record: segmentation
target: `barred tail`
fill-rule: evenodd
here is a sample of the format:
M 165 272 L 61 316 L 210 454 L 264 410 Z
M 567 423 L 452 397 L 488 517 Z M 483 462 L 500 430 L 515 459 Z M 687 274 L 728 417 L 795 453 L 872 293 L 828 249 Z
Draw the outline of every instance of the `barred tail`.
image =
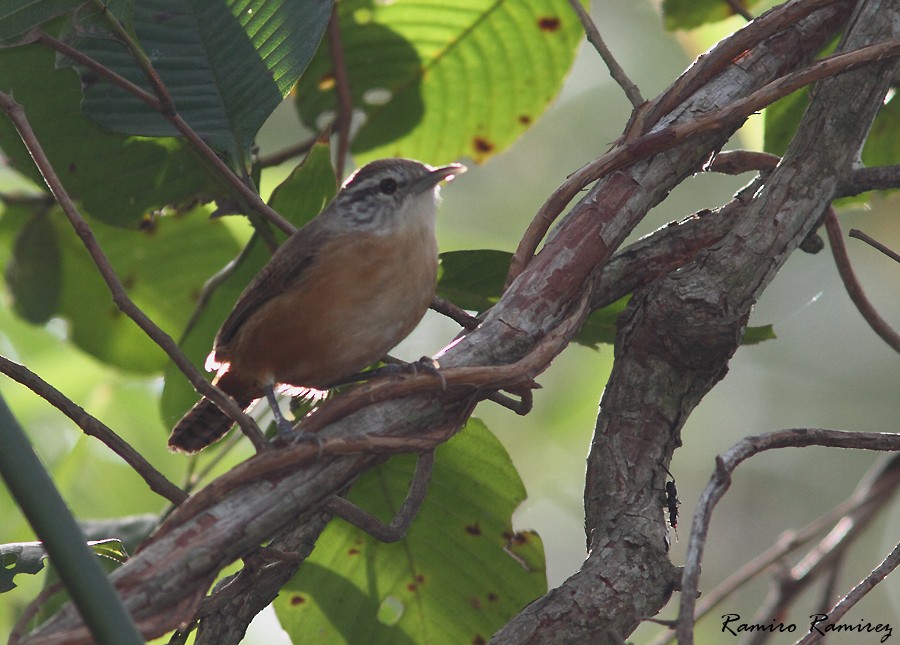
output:
M 190 453 L 195 453 L 218 440 L 226 434 L 234 422 L 226 415 L 210 400 L 203 398 L 190 409 L 174 427 L 168 441 L 169 449 Z M 216 385 L 232 395 L 244 410 L 262 393 L 249 392 L 237 378 L 228 378 L 231 373 L 227 371 Z

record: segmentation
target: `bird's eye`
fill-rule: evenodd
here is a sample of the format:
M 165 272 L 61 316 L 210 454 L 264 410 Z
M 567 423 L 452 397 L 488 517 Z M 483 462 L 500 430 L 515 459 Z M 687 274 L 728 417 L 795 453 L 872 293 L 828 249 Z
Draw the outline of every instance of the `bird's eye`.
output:
M 387 195 L 393 194 L 398 189 L 398 185 L 395 179 L 391 178 L 385 178 L 380 182 L 379 187 L 381 192 Z

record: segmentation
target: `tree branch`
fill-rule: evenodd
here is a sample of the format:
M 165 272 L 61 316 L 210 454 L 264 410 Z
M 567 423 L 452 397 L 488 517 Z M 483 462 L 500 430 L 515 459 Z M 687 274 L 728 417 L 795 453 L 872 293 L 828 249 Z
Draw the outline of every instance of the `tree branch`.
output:
M 799 428 L 783 430 L 763 435 L 750 436 L 740 441 L 721 457 L 717 458 L 715 471 L 697 504 L 685 558 L 685 565 L 681 585 L 681 606 L 677 623 L 679 642 L 689 642 L 693 630 L 694 600 L 697 596 L 701 561 L 713 509 L 729 488 L 733 472 L 741 462 L 764 451 L 792 447 L 823 446 L 865 450 L 900 451 L 900 434 L 851 432 L 821 429 Z
M 667 126 L 628 140 L 571 174 L 541 207 L 529 226 L 514 254 L 507 280 L 507 286 L 517 277 L 533 256 L 540 242 L 564 207 L 587 185 L 603 176 L 624 168 L 644 158 L 667 151 L 695 137 L 729 127 L 735 127 L 747 117 L 800 88 L 833 75 L 842 74 L 866 64 L 900 55 L 900 39 L 863 47 L 855 51 L 837 54 L 819 61 L 802 70 L 791 73 L 772 81 L 745 97 L 735 100 L 724 107 L 694 119 Z
M 97 438 L 134 469 L 145 481 L 149 488 L 175 505 L 182 503 L 187 497 L 186 493 L 170 481 L 150 464 L 141 454 L 111 429 L 66 397 L 58 390 L 25 367 L 0 356 L 0 371 L 31 390 L 63 413 L 88 435 Z
M 266 450 L 270 446 L 253 420 L 246 415 L 234 399 L 209 383 L 178 347 L 174 340 L 153 322 L 129 297 L 87 223 L 79 213 L 42 148 L 25 115 L 24 109 L 7 94 L 0 91 L 0 106 L 10 119 L 32 157 L 51 193 L 60 205 L 91 257 L 108 288 L 117 307 L 137 324 L 156 344 L 160 346 L 186 376 L 198 392 L 214 401 L 228 416 L 235 420 L 258 450 Z
M 570 5 L 584 27 L 587 39 L 594 47 L 609 70 L 611 78 L 619 85 L 634 108 L 639 108 L 645 101 L 638 87 L 627 75 L 604 42 L 598 28 L 582 5 L 580 0 L 570 0 Z
M 38 32 L 37 41 L 96 73 L 103 78 L 134 96 L 156 111 L 176 128 L 205 162 L 216 171 L 218 176 L 236 191 L 252 210 L 258 213 L 288 235 L 296 231 L 296 227 L 265 203 L 257 193 L 244 183 L 241 179 L 208 145 L 175 110 L 167 91 L 148 61 L 144 72 L 152 71 L 148 78 L 157 94 L 153 95 L 76 49 L 43 32 Z
M 829 207 L 824 220 L 825 227 L 839 274 L 849 296 L 859 312 L 874 332 L 896 352 L 900 353 L 900 333 L 893 329 L 867 298 L 853 270 L 843 239 L 839 222 L 833 208 Z

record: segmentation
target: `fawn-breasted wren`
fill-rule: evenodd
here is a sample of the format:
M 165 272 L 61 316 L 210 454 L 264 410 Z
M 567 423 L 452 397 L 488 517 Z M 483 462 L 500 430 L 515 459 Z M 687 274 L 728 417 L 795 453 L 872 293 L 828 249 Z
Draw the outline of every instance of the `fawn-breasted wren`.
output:
M 350 177 L 324 211 L 285 241 L 244 291 L 216 336 L 206 367 L 219 368 L 213 382 L 245 408 L 265 394 L 273 401 L 272 387 L 277 384 L 325 390 L 379 360 L 417 326 L 435 294 L 438 261 L 435 222 L 440 181 L 466 170 L 459 163 L 435 168 L 409 159 L 384 159 L 367 164 Z M 194 453 L 224 436 L 233 422 L 210 400 L 202 399 L 175 425 L 168 443 L 172 449 Z

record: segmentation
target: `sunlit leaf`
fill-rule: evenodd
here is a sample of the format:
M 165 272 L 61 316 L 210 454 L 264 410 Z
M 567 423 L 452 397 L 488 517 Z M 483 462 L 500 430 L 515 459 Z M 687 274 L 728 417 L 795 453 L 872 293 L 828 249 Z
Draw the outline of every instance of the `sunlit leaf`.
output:
M 510 517 L 525 497 L 524 488 L 504 449 L 479 420 L 470 420 L 463 431 L 437 450 L 434 471 L 425 503 L 403 541 L 391 544 L 381 543 L 337 519 L 326 528 L 311 556 L 274 602 L 281 623 L 297 643 L 311 639 L 331 643 L 485 643 L 510 617 L 546 590 L 542 542 L 534 532 L 514 533 Z M 415 458 L 398 456 L 362 478 L 354 487 L 349 499 L 388 522 L 405 498 Z
M 481 161 L 504 150 L 535 122 L 558 93 L 584 31 L 566 0 L 470 0 L 448 3 L 444 0 L 402 0 L 373 3 L 369 0 L 343 0 L 339 4 L 342 49 L 354 109 L 362 110 L 367 118 L 353 141 L 353 151 L 361 161 L 390 156 L 404 156 L 439 163 L 465 156 Z M 329 47 L 321 47 L 297 88 L 297 105 L 303 122 L 316 129 L 333 120 L 337 104 L 336 79 Z

